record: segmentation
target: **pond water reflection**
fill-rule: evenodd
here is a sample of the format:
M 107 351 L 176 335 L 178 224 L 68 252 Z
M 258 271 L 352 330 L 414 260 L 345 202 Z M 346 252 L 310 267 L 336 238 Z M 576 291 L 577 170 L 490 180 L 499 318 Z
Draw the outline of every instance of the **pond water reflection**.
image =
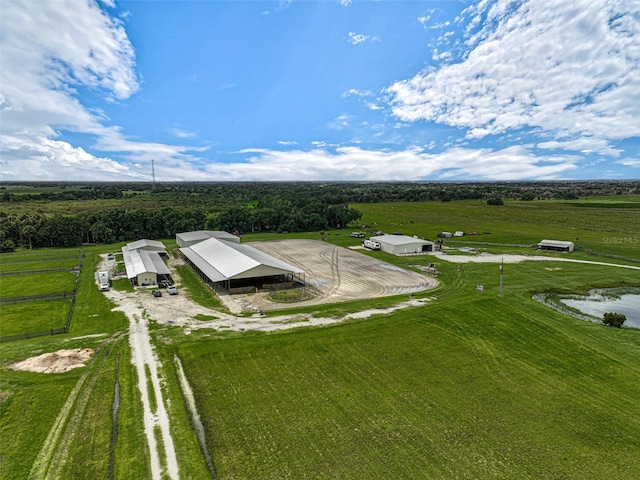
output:
M 605 292 L 599 291 L 593 291 L 589 296 L 581 297 L 563 298 L 559 301 L 565 305 L 580 311 L 585 314 L 593 316 L 602 319 L 605 312 L 623 313 L 627 318 L 623 327 L 640 328 L 640 294 L 625 294 L 615 297 L 607 296 Z

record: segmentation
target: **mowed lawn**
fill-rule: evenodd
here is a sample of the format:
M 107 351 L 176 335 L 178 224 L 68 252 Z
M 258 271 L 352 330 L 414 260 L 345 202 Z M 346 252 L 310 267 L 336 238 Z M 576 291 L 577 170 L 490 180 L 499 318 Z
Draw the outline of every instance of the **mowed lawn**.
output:
M 173 345 L 160 347 L 168 359 L 174 350 L 180 355 L 193 388 L 220 478 L 338 478 L 361 479 L 415 478 L 555 478 L 578 479 L 640 478 L 640 331 L 614 329 L 564 316 L 530 299 L 532 290 L 550 288 L 584 289 L 590 279 L 599 285 L 640 283 L 638 271 L 562 263 L 562 272 L 547 270 L 558 263 L 528 263 L 507 266 L 504 297 L 498 297 L 497 265 L 440 265 L 447 286 L 432 294 L 439 298 L 422 307 L 351 324 L 273 334 L 247 334 L 238 338 L 176 337 Z M 483 293 L 474 289 L 478 282 L 489 286 Z

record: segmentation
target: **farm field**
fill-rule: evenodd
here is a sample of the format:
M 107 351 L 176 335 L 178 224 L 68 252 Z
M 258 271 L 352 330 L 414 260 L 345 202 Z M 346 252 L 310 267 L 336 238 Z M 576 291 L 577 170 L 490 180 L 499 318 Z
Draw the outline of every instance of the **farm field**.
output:
M 591 201 L 505 201 L 505 206 L 492 206 L 476 201 L 444 202 L 401 202 L 390 204 L 353 204 L 352 206 L 363 213 L 362 221 L 372 229 L 378 229 L 388 233 L 399 231 L 408 235 L 415 235 L 433 240 L 437 240 L 437 234 L 443 231 L 454 232 L 458 230 L 479 233 L 475 236 L 446 239 L 445 245 L 459 245 L 468 242 L 478 242 L 531 245 L 545 238 L 572 241 L 582 250 L 591 250 L 636 258 L 640 258 L 640 198 L 633 196 L 623 202 L 598 198 Z
M 176 358 L 181 362 L 203 425 L 206 446 L 218 478 L 345 478 L 362 479 L 415 478 L 497 478 L 640 479 L 640 330 L 615 329 L 565 316 L 531 299 L 538 292 L 585 293 L 592 288 L 617 286 L 640 287 L 640 270 L 562 262 L 527 262 L 504 265 L 503 297 L 499 296 L 498 264 L 458 264 L 434 257 L 394 257 L 381 252 L 363 251 L 369 257 L 411 270 L 435 262 L 440 287 L 412 295 L 417 299 L 430 299 L 422 305 L 318 328 L 306 327 L 267 333 L 206 329 L 187 330 L 154 322 L 154 311 L 146 310 L 153 346 L 158 355 L 162 389 L 182 479 L 211 477 L 180 386 Z M 93 276 L 102 254 L 119 250 L 116 244 L 88 246 L 69 334 L 0 344 L 0 433 L 4 449 L 0 459 L 0 478 L 108 478 L 112 468 L 115 478 L 151 478 L 149 454 L 143 430 L 143 409 L 129 342 L 129 322 L 112 301 L 98 291 Z M 640 266 L 640 244 L 608 242 L 602 239 L 640 237 L 634 196 L 615 203 L 613 199 L 597 199 L 599 206 L 576 206 L 576 202 L 507 202 L 503 208 L 469 202 L 358 204 L 368 228 L 434 238 L 439 231 L 476 228 L 482 234 L 472 240 L 525 245 L 546 238 L 575 240 L 583 248 L 567 257 Z M 95 350 L 87 366 L 56 375 L 17 371 L 7 368 L 14 362 L 63 348 Z M 333 317 L 397 304 L 410 298 L 408 293 L 382 299 L 360 299 L 337 304 L 292 307 L 286 313 Z M 319 239 L 319 232 L 288 234 L 262 233 L 243 236 L 242 243 L 280 239 Z M 348 247 L 360 242 L 348 236 L 353 227 L 327 232 L 326 243 Z M 179 297 L 160 300 L 181 300 L 200 287 L 196 276 L 183 275 Z M 112 443 L 115 378 L 120 382 L 116 443 Z M 2 304 L 2 312 L 19 322 L 31 314 Z M 526 249 L 477 245 L 478 249 L 495 252 L 535 253 Z M 219 312 L 224 309 L 204 291 L 194 297 Z M 586 248 L 630 259 L 626 261 L 586 253 Z M 32 277 L 35 286 L 45 275 Z
M 529 262 L 508 267 L 508 287 L 503 298 L 497 296 L 495 265 L 467 265 L 461 272 L 451 265 L 441 264 L 443 281 L 454 286 L 433 294 L 440 299 L 426 306 L 351 324 L 270 335 L 213 338 L 204 334 L 198 339 L 175 336 L 171 347 L 161 346 L 167 361 L 177 352 L 192 384 L 221 478 L 251 478 L 259 474 L 267 478 L 424 478 L 604 478 L 634 478 L 640 471 L 640 419 L 636 416 L 640 394 L 640 336 L 636 330 L 616 330 L 563 316 L 529 299 L 531 284 L 578 290 L 584 288 L 584 277 L 602 272 L 602 267 L 563 265 L 561 275 L 555 263 Z M 616 281 L 637 282 L 637 272 L 615 272 L 609 272 Z M 477 282 L 492 286 L 481 293 L 474 289 Z

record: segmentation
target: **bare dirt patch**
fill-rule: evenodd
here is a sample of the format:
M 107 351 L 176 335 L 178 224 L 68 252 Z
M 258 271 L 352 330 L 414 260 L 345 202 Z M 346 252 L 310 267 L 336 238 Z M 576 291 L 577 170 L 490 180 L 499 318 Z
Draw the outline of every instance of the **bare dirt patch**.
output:
M 80 349 L 60 350 L 35 356 L 9 365 L 8 368 L 15 370 L 43 373 L 63 373 L 76 368 L 83 367 L 95 350 L 86 348 L 88 349 Z

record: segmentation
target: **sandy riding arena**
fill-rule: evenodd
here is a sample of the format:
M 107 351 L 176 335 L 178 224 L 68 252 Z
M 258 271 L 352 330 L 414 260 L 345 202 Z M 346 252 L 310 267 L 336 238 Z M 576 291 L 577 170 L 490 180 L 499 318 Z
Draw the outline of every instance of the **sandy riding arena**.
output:
M 314 287 L 319 294 L 311 300 L 296 303 L 295 306 L 300 306 L 388 296 L 400 294 L 410 294 L 435 288 L 437 281 L 431 277 L 401 268 L 353 250 L 314 240 L 284 240 L 267 242 L 250 242 L 251 246 L 272 256 L 304 270 L 307 285 Z M 262 309 L 283 308 L 282 304 L 271 304 L 261 295 Z

